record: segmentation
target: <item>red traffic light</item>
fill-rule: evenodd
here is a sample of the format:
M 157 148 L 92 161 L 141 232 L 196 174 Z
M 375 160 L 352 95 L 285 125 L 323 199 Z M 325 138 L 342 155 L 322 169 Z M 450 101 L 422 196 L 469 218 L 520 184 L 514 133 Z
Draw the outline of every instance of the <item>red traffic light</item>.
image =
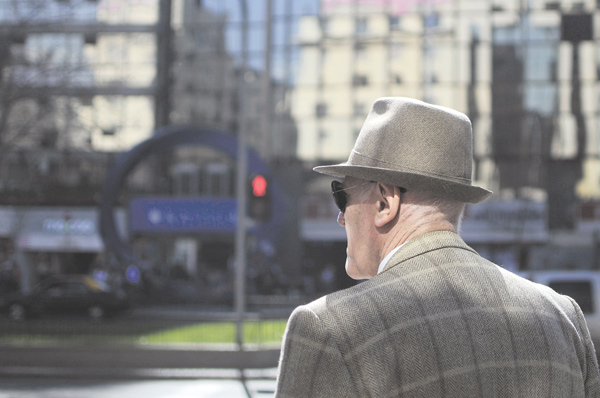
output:
M 252 183 L 252 192 L 254 196 L 261 197 L 265 196 L 267 191 L 267 182 L 264 176 L 260 175 L 257 175 L 253 178 Z

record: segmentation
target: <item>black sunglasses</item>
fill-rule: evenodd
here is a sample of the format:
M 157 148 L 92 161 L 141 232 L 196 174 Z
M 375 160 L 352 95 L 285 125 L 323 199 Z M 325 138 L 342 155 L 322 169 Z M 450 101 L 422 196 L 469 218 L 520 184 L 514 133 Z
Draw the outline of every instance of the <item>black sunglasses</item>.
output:
M 349 189 L 365 185 L 370 183 L 374 183 L 377 181 L 371 181 L 367 182 L 357 185 L 349 187 L 344 188 L 341 182 L 335 180 L 331 182 L 332 193 L 336 205 L 340 211 L 340 212 L 344 213 L 346 208 L 347 204 L 348 197 L 345 191 Z M 405 193 L 406 189 L 399 186 L 401 193 Z
M 374 183 L 376 181 L 371 181 L 357 185 L 349 187 L 344 188 L 341 182 L 333 180 L 331 183 L 332 194 L 336 205 L 341 212 L 344 213 L 347 205 L 347 194 L 345 191 L 349 189 L 365 185 L 370 183 Z

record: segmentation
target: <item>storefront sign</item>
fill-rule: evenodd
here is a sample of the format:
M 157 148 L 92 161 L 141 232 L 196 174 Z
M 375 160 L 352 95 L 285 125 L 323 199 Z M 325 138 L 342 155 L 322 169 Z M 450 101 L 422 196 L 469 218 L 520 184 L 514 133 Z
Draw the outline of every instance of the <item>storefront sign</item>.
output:
M 67 234 L 86 235 L 90 235 L 94 233 L 96 228 L 95 221 L 90 219 L 82 218 L 77 219 L 53 218 L 48 218 L 43 221 L 43 230 L 46 232 L 60 234 L 62 235 Z
M 23 211 L 18 217 L 16 244 L 19 249 L 31 251 L 66 252 L 99 252 L 103 250 L 104 246 L 97 227 L 98 214 L 96 208 L 34 208 Z
M 178 198 L 145 198 L 143 199 L 133 199 L 130 204 L 131 224 L 131 230 L 138 232 L 234 232 L 236 227 L 237 207 L 236 200 L 227 198 L 219 199 L 192 198 L 188 199 Z

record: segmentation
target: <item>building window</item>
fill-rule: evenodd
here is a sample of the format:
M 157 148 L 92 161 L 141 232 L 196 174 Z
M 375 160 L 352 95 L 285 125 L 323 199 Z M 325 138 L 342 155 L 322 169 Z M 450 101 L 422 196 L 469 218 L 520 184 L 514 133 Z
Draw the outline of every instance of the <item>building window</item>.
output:
M 213 162 L 206 165 L 204 171 L 205 185 L 203 191 L 204 195 L 215 197 L 222 197 L 231 195 L 231 173 L 229 168 L 226 164 Z
M 318 133 L 318 137 L 319 141 L 323 141 L 323 140 L 327 139 L 329 134 L 325 130 L 321 129 L 319 129 Z
M 360 102 L 355 102 L 353 105 L 353 114 L 356 116 L 364 116 L 366 112 L 365 111 L 365 104 Z
M 592 40 L 593 36 L 593 19 L 592 14 L 578 13 L 572 14 L 563 14 L 561 17 L 561 40 L 576 42 L 586 40 Z
M 366 48 L 364 44 L 356 43 L 355 46 L 355 59 L 358 60 L 362 60 L 366 59 Z
M 192 31 L 193 37 L 195 41 L 195 43 L 199 45 L 204 43 L 206 39 L 206 36 L 202 29 L 199 27 L 195 27 Z
M 320 61 L 322 66 L 326 64 L 328 52 L 327 51 L 325 48 L 321 48 L 320 53 Z
M 319 103 L 316 105 L 315 112 L 317 117 L 320 118 L 325 117 L 327 114 L 327 104 L 323 103 Z
M 389 29 L 392 31 L 399 31 L 400 29 L 400 17 L 398 16 L 389 16 Z
M 585 2 L 576 2 L 574 3 L 573 3 L 571 8 L 571 12 L 584 12 L 585 10 Z
M 438 26 L 439 26 L 439 15 L 436 13 L 431 13 L 425 17 L 425 24 L 426 28 L 434 28 Z
M 360 34 L 365 34 L 367 31 L 368 26 L 368 22 L 367 18 L 364 17 L 356 18 L 355 33 Z
M 329 19 L 325 17 L 321 17 L 319 22 L 320 22 L 321 33 L 326 34 L 328 32 L 329 28 Z
M 363 75 L 354 75 L 353 78 L 353 86 L 364 86 L 368 85 L 368 80 L 367 76 Z

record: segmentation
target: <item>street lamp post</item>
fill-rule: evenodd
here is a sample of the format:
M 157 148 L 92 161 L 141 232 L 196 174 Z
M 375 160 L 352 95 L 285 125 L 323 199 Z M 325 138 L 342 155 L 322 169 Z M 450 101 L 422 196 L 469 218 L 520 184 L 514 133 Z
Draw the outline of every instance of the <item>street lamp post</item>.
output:
M 242 62 L 238 81 L 240 85 L 238 93 L 239 110 L 238 119 L 238 134 L 236 194 L 237 200 L 237 225 L 235 239 L 235 284 L 234 297 L 236 317 L 236 340 L 239 351 L 243 350 L 243 328 L 246 304 L 245 299 L 246 257 L 246 208 L 247 194 L 246 190 L 247 160 L 247 120 L 246 80 L 248 49 L 248 16 L 246 0 L 240 0 L 242 22 L 241 31 L 241 50 Z

